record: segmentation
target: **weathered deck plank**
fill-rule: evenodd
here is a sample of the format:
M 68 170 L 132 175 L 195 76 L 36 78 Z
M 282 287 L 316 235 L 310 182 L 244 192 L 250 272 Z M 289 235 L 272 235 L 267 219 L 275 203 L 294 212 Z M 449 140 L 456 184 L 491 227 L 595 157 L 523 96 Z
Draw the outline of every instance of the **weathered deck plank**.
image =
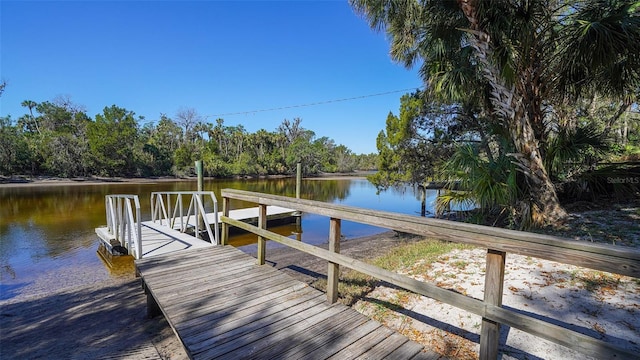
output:
M 325 300 L 322 295 L 313 292 L 309 292 L 305 295 L 295 295 L 281 303 L 271 306 L 267 303 L 260 304 L 244 309 L 233 312 L 230 317 L 228 311 L 219 311 L 187 321 L 181 325 L 179 330 L 186 336 L 200 334 L 197 336 L 218 336 L 272 315 L 277 320 L 285 317 L 289 315 L 297 309 L 301 309 L 307 306 L 312 306 Z M 264 307 L 256 310 L 256 306 Z
M 238 337 L 231 339 L 221 346 L 218 346 L 214 343 L 208 344 L 209 348 L 200 354 L 206 358 L 234 359 L 243 358 L 260 358 L 260 352 L 262 349 L 270 346 L 281 339 L 279 336 L 284 336 L 288 338 L 292 341 L 300 341 L 299 334 L 291 330 L 299 328 L 292 326 L 299 323 L 309 326 L 335 316 L 342 318 L 346 309 L 342 308 L 338 306 L 325 308 L 321 306 L 314 306 L 280 321 L 259 327 L 254 331 L 250 332 Z M 257 327 L 254 322 L 252 328 Z M 263 325 L 259 323 L 257 325 Z
M 231 261 L 235 263 L 235 267 L 229 267 L 229 275 L 232 275 L 231 271 L 233 271 L 252 265 L 245 262 L 236 262 L 241 257 L 226 257 L 224 258 L 219 258 L 205 259 L 198 261 L 193 261 L 181 262 L 174 265 L 173 277 L 167 277 L 160 272 L 157 281 L 157 285 L 169 286 L 176 282 L 180 282 L 180 276 L 189 276 L 189 280 L 195 280 L 199 275 L 210 278 L 207 273 L 202 272 L 198 269 L 205 267 L 212 261 L 220 264 Z M 151 274 L 147 277 L 151 277 L 157 274 Z
M 201 306 L 206 306 L 212 298 L 218 302 L 224 301 L 228 302 L 243 296 L 245 294 L 250 297 L 246 300 L 268 294 L 273 291 L 270 286 L 288 287 L 296 284 L 289 279 L 277 278 L 272 278 L 267 274 L 251 274 L 255 276 L 248 279 L 244 276 L 240 276 L 236 279 L 224 279 L 222 284 L 217 284 L 213 282 L 204 283 L 200 288 L 192 287 L 190 293 L 186 287 L 188 297 L 178 298 L 174 298 L 171 292 L 163 289 L 159 292 L 160 296 L 166 295 L 166 307 L 170 308 L 185 301 L 199 300 Z
M 376 344 L 372 347 L 366 352 L 356 358 L 362 360 L 367 359 L 381 359 L 386 357 L 401 346 L 408 341 L 405 337 L 397 333 L 392 333 L 391 335 Z
M 308 354 L 318 349 L 329 345 L 334 339 L 338 338 L 349 339 L 353 331 L 367 322 L 367 318 L 356 312 L 349 312 L 340 317 L 338 325 L 334 318 L 329 318 L 315 325 L 305 328 L 305 324 L 298 324 L 298 330 L 304 340 L 299 342 L 293 342 L 285 336 L 268 351 L 261 351 L 260 355 L 266 358 L 277 358 L 306 359 L 311 358 Z M 325 355 L 320 358 L 325 358 L 329 355 Z
M 263 301 L 263 299 L 256 299 L 252 296 L 236 297 L 231 293 L 222 298 L 218 298 L 214 299 L 210 298 L 206 298 L 200 301 L 201 307 L 187 312 L 183 311 L 179 308 L 173 311 L 176 313 L 175 318 L 181 321 L 180 317 L 183 313 L 185 318 L 192 318 L 196 316 L 201 316 L 202 314 L 206 314 L 218 308 L 217 304 L 225 304 L 222 306 L 232 307 L 237 302 L 246 301 L 250 303 Z M 285 282 L 281 282 L 271 286 L 273 293 L 263 296 L 265 300 L 270 299 L 277 299 L 286 294 L 299 291 L 305 288 L 307 284 L 297 284 L 293 288 L 290 283 Z
M 256 342 L 265 339 L 271 338 L 280 331 L 287 328 L 292 324 L 302 321 L 306 318 L 311 320 L 329 316 L 333 314 L 337 314 L 340 310 L 336 310 L 322 314 L 324 309 L 319 307 L 317 303 L 308 302 L 292 309 L 292 313 L 285 316 L 272 316 L 266 317 L 258 321 L 247 324 L 215 337 L 202 341 L 193 348 L 206 358 L 230 355 L 231 356 L 241 353 L 251 353 L 256 351 Z
M 236 359 L 241 358 L 264 359 L 299 359 L 354 358 L 381 359 L 390 356 L 408 358 L 422 354 L 422 346 L 409 340 L 350 308 L 341 304 L 328 304 L 325 294 L 269 266 L 259 266 L 255 264 L 256 259 L 230 246 L 210 246 L 206 248 L 153 257 L 136 261 L 137 269 L 145 284 L 145 288 L 154 298 L 192 359 Z M 428 358 L 435 353 L 424 353 Z
M 331 337 L 326 339 L 327 340 L 321 347 L 317 348 L 311 352 L 305 354 L 304 358 L 322 358 L 324 359 L 329 358 L 348 346 L 357 342 L 368 335 L 376 332 L 382 325 L 377 321 L 366 319 L 365 323 L 350 331 L 348 336 Z
M 354 342 L 350 344 L 328 358 L 334 360 L 350 360 L 355 358 L 370 350 L 374 346 L 384 339 L 390 336 L 394 332 L 386 327 L 381 327 L 376 330 L 378 331 L 373 331 Z

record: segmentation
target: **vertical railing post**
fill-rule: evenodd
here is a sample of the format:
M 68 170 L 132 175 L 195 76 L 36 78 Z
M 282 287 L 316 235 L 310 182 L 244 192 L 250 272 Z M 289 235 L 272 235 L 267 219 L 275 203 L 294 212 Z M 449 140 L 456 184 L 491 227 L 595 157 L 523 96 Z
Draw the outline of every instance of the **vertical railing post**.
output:
M 156 214 L 156 208 L 154 205 L 154 199 L 155 197 L 153 191 L 150 196 L 151 217 L 151 221 L 154 222 L 155 222 Z
M 120 243 L 121 246 L 125 247 L 126 245 L 125 240 L 126 242 L 125 232 L 126 230 L 124 222 L 124 202 L 122 198 L 118 198 L 118 217 L 119 217 L 118 221 L 119 225 Z
M 257 265 L 265 265 L 266 247 L 266 240 L 262 236 L 258 236 Z M 267 205 L 263 204 L 259 204 L 258 211 L 258 227 L 261 229 L 266 229 L 267 221 Z
M 202 223 L 200 225 L 202 229 L 201 232 L 206 231 L 209 240 L 212 245 L 216 245 L 217 240 L 214 236 L 211 230 L 211 227 L 207 218 L 206 217 L 206 211 L 205 207 L 204 202 L 205 197 L 203 197 L 203 192 L 199 192 L 195 198 L 197 200 L 197 204 L 201 218 Z M 214 210 L 215 212 L 215 207 Z
M 166 221 L 167 226 L 170 226 L 170 222 L 166 209 L 165 202 L 163 198 L 161 193 L 159 193 L 156 198 L 159 203 L 158 207 L 160 208 L 160 213 L 159 217 L 160 219 L 160 225 L 164 224 L 163 219 L 167 220 Z
M 502 306 L 502 302 L 504 279 L 506 253 L 497 250 L 487 249 L 487 257 L 485 281 L 484 300 L 485 303 L 497 306 Z M 482 360 L 493 360 L 498 358 L 498 352 L 500 336 L 500 323 L 484 318 L 483 317 L 482 322 L 480 342 L 480 354 L 479 358 Z
M 199 205 L 198 201 L 199 197 L 198 195 L 192 194 L 191 197 L 191 202 L 190 209 L 192 205 L 193 207 L 193 212 L 195 223 L 195 236 L 197 239 L 201 239 L 200 229 L 200 224 L 199 217 L 200 219 Z
M 182 232 L 184 228 L 185 227 L 183 213 L 183 201 L 182 194 L 178 194 L 180 195 L 177 195 L 177 200 L 175 201 L 179 201 L 179 205 L 180 223 L 180 228 Z
M 229 225 L 225 222 L 223 220 L 222 224 L 221 233 L 221 245 L 228 245 L 229 229 Z M 228 197 L 223 197 L 223 207 L 222 211 L 224 217 L 228 217 L 230 209 L 229 210 L 230 205 L 230 201 Z
M 131 199 L 125 197 L 124 199 L 126 206 L 126 212 L 125 216 L 127 225 L 127 233 L 128 237 L 127 242 L 127 249 L 130 254 L 134 251 L 133 240 L 133 233 L 134 229 L 133 218 L 133 211 L 131 205 Z
M 142 232 L 141 217 L 141 210 L 139 204 L 139 202 L 136 195 L 136 224 L 137 228 L 136 249 L 136 257 L 137 259 L 141 259 L 143 255 L 142 252 L 142 235 L 141 230 Z
M 214 240 L 216 241 L 212 241 L 213 246 L 214 245 L 218 245 L 220 243 L 219 238 L 219 222 L 218 205 L 216 197 L 215 199 L 215 195 L 212 191 L 210 195 L 213 202 L 214 227 Z
M 296 211 L 292 214 L 296 219 L 296 229 L 295 233 L 297 241 L 302 241 L 302 230 L 301 225 L 302 211 Z M 296 182 L 296 198 L 300 200 L 301 192 L 302 178 L 302 174 L 301 163 L 299 162 L 297 163 Z
M 115 210 L 114 229 L 114 233 L 116 240 L 120 241 L 121 237 L 120 232 L 120 206 L 119 208 L 120 201 L 117 197 L 113 200 L 115 200 Z
M 296 198 L 298 199 L 300 198 L 301 190 L 302 175 L 301 164 L 300 162 L 297 163 L 296 176 Z
M 167 205 L 166 203 L 168 215 L 171 215 L 171 199 L 170 195 L 167 195 Z M 175 217 L 176 216 L 171 216 L 168 220 L 167 222 L 169 227 L 172 228 L 174 227 Z
M 162 208 L 164 215 L 165 220 L 168 227 L 172 227 L 171 226 L 170 207 L 169 207 L 165 204 L 170 204 L 171 200 L 171 194 L 167 192 L 166 197 L 166 202 L 164 199 L 162 202 Z
M 327 281 L 327 299 L 329 303 L 334 303 L 337 301 L 338 297 L 339 269 L 339 265 L 330 261 L 328 264 Z M 332 218 L 330 219 L 329 240 L 329 251 L 336 253 L 340 252 L 341 219 Z
M 111 234 L 115 234 L 113 222 L 114 224 L 113 215 L 114 210 L 113 207 L 112 199 L 110 196 L 106 196 L 105 199 L 105 204 L 107 215 L 107 226 L 108 230 Z
M 203 206 L 203 198 L 202 194 L 203 190 L 203 161 L 198 159 L 195 163 L 197 178 L 197 187 L 198 195 L 197 195 L 199 203 Z M 208 226 L 208 224 L 205 224 L 205 212 L 199 212 L 197 219 L 198 225 L 201 229 L 205 229 L 205 226 Z M 201 235 L 198 233 L 196 237 L 200 239 Z M 214 241 L 211 238 L 210 241 Z
M 110 233 L 111 230 L 111 221 L 110 216 L 109 199 L 109 195 L 105 196 L 105 206 L 106 212 L 107 228 Z
M 114 209 L 114 216 L 113 221 L 114 235 L 117 241 L 118 239 L 119 241 L 119 230 L 120 232 L 119 225 L 119 217 L 118 200 L 117 198 L 113 198 L 114 204 L 113 203 Z

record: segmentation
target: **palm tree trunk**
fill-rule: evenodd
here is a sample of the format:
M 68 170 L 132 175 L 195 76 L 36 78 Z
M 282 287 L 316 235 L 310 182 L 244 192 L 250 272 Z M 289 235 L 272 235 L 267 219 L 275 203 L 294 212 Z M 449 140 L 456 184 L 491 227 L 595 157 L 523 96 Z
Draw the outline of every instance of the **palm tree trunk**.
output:
M 602 134 L 603 139 L 608 137 L 616 121 L 624 114 L 625 114 L 628 109 L 631 105 L 631 100 L 624 100 L 620 105 L 617 110 L 607 121 L 605 125 L 605 128 Z
M 530 208 L 531 220 L 534 225 L 550 224 L 558 222 L 567 216 L 566 211 L 561 206 L 554 186 L 550 179 L 544 166 L 539 148 L 538 141 L 534 135 L 534 131 L 528 118 L 525 114 L 518 114 L 522 111 L 522 107 L 518 107 L 515 112 L 516 116 L 509 122 L 509 128 L 513 142 L 518 153 L 512 155 L 518 160 L 517 164 L 526 177 L 530 196 L 529 200 Z
M 628 114 L 625 114 L 624 118 L 624 122 L 622 134 L 622 145 L 625 146 L 627 145 L 628 137 Z
M 500 77 L 499 72 L 490 60 L 492 50 L 490 44 L 490 36 L 480 28 L 477 13 L 477 0 L 458 0 L 459 5 L 470 23 L 470 41 L 475 51 L 476 57 L 483 70 L 483 76 L 492 85 L 491 101 L 498 116 L 505 120 L 512 140 L 518 153 L 512 155 L 517 159 L 517 164 L 527 179 L 529 197 L 528 201 L 531 219 L 534 224 L 554 223 L 567 216 L 566 212 L 560 204 L 555 188 L 548 175 L 543 163 L 539 145 L 532 123 L 523 103 L 523 98 L 516 90 L 514 86 L 508 87 Z

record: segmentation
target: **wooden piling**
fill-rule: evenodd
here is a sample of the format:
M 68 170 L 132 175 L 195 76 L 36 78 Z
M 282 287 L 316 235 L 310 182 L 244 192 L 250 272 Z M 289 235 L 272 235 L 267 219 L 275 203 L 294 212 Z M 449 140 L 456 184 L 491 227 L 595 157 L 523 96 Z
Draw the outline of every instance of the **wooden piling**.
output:
M 197 175 L 197 191 L 202 193 L 203 189 L 203 161 L 198 159 L 195 164 Z M 198 213 L 197 222 L 198 226 L 196 228 L 196 238 L 200 239 L 201 237 L 200 233 L 205 227 L 204 218 L 204 214 Z M 198 194 L 199 199 L 202 204 L 202 196 Z M 215 239 L 210 239 L 211 243 Z
M 266 240 L 263 236 L 258 236 L 257 265 L 265 265 L 266 247 Z M 259 211 L 258 218 L 258 227 L 261 229 L 266 229 L 267 225 L 267 205 L 261 204 L 260 203 L 258 211 Z
M 496 306 L 502 306 L 502 302 L 504 279 L 506 252 L 487 249 L 487 257 L 484 296 L 484 302 Z M 484 318 L 483 317 L 482 323 L 480 341 L 480 354 L 479 358 L 482 360 L 493 360 L 498 358 L 498 354 L 500 335 L 500 323 Z
M 328 262 L 327 283 L 327 299 L 329 303 L 334 303 L 337 301 L 338 297 L 339 269 L 339 264 L 330 261 Z M 340 253 L 341 220 L 336 218 L 330 218 L 329 241 L 329 251 L 336 253 Z

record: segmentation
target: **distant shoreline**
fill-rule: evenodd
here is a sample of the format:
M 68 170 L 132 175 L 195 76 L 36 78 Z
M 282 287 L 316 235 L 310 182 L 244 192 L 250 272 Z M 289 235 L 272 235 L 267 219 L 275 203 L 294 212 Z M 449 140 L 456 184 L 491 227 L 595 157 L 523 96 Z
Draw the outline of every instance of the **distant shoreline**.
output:
M 178 182 L 182 181 L 186 182 L 197 181 L 197 177 L 164 177 L 142 178 L 101 177 L 64 178 L 52 177 L 38 177 L 30 178 L 23 175 L 18 177 L 0 177 L 0 188 L 17 187 L 65 186 L 82 185 L 128 184 L 149 184 L 169 182 Z M 306 180 L 329 180 L 352 179 L 363 179 L 372 172 L 355 172 L 353 173 L 325 173 L 303 178 Z M 241 180 L 246 179 L 268 179 L 291 178 L 296 176 L 284 175 L 269 175 L 267 176 L 252 176 L 229 178 Z M 224 180 L 216 178 L 205 177 L 205 180 Z
M 29 187 L 52 186 L 94 185 L 117 184 L 149 184 L 165 182 L 186 181 L 194 181 L 197 179 L 185 178 L 115 178 L 101 177 L 73 178 L 37 177 L 32 179 L 22 178 L 0 179 L 0 188 L 7 187 Z

